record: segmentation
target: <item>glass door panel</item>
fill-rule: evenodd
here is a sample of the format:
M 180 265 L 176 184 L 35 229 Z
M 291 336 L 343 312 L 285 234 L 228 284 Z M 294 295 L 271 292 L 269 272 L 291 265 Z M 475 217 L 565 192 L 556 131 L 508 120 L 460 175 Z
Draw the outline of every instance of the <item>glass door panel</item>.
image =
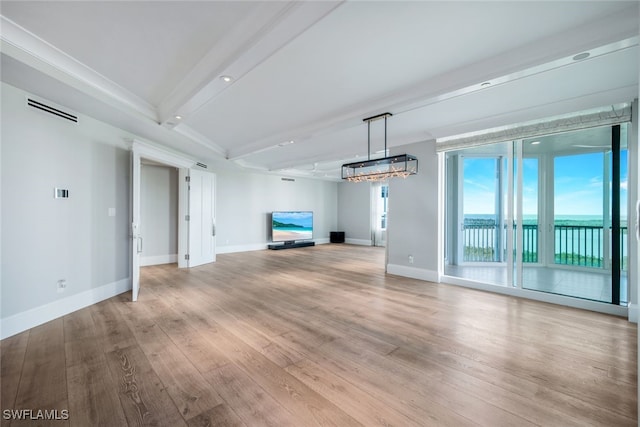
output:
M 466 279 L 505 286 L 509 283 L 507 275 L 507 242 L 505 205 L 508 198 L 506 182 L 510 152 L 510 142 L 488 146 L 468 149 L 447 153 L 446 162 L 447 172 L 446 241 L 445 274 Z
M 514 203 L 514 238 L 515 242 L 514 265 L 514 286 L 520 286 L 524 288 L 533 281 L 537 282 L 540 274 L 539 264 L 544 258 L 544 216 L 544 203 L 539 200 L 541 192 L 541 169 L 542 165 L 538 154 L 540 141 L 536 140 L 532 141 L 516 141 L 515 151 L 518 155 L 515 162 L 514 177 L 515 182 L 513 199 Z M 521 191 L 521 196 L 517 195 Z
M 499 179 L 500 159 L 496 158 L 463 157 L 463 221 L 462 225 L 463 235 L 463 262 L 496 262 L 501 261 L 500 236 L 501 212 L 498 205 L 499 201 L 500 185 Z
M 608 201 L 609 197 L 605 197 L 605 186 L 609 188 L 609 179 L 605 180 L 605 161 L 609 156 L 608 152 L 597 152 L 558 156 L 554 158 L 554 264 L 559 267 L 565 267 L 568 271 L 556 270 L 563 273 L 563 280 L 559 280 L 555 288 L 556 293 L 607 302 L 611 302 L 611 278 L 606 269 L 609 264 L 608 247 L 610 247 Z
M 613 196 L 612 127 L 603 127 L 554 135 L 523 141 L 523 228 L 520 240 L 523 246 L 523 288 L 612 303 L 611 226 L 614 213 L 611 207 Z M 528 259 L 527 254 L 534 252 L 526 249 L 532 238 L 528 234 L 528 227 L 537 228 L 537 241 L 535 245 L 536 259 Z M 525 196 L 530 187 L 528 183 L 538 187 L 537 207 Z M 532 174 L 527 177 L 527 159 L 534 167 L 533 156 L 538 158 L 538 179 Z M 532 210 L 537 210 L 537 219 L 532 216 Z

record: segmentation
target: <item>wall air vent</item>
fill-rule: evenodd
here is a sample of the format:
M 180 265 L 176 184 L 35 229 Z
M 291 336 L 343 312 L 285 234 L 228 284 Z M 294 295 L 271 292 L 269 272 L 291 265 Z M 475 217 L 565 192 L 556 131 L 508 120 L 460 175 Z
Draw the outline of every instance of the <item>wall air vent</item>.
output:
M 197 162 L 196 165 L 202 168 L 207 169 L 207 165 L 203 163 L 199 162 Z
M 295 179 L 291 178 L 281 178 L 282 181 L 295 182 Z
M 74 115 L 48 105 L 30 98 L 27 98 L 27 105 L 31 107 L 57 116 L 75 123 L 78 123 L 78 117 Z

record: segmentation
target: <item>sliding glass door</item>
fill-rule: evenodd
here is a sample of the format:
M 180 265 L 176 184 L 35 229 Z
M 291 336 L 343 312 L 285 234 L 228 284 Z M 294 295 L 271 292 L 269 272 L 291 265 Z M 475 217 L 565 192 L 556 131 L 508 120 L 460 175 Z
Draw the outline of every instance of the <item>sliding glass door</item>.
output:
M 539 211 L 538 222 L 530 227 L 537 229 L 537 236 L 542 244 L 538 246 L 538 263 L 523 262 L 522 288 L 604 302 L 626 302 L 626 269 L 623 261 L 626 254 L 626 197 L 621 198 L 622 193 L 626 194 L 626 185 L 619 184 L 626 181 L 626 144 L 619 144 L 616 148 L 612 142 L 614 127 L 601 127 L 522 141 L 523 156 L 538 157 L 540 163 L 539 172 L 546 178 L 540 183 L 539 204 L 545 208 Z M 617 219 L 618 240 L 613 238 L 614 212 Z M 622 282 L 624 285 L 618 301 L 614 297 Z M 615 213 L 613 209 L 613 198 L 621 206 Z M 523 229 L 523 244 L 531 240 Z M 620 140 L 626 140 L 626 126 Z M 618 175 L 618 183 L 614 186 L 614 175 Z M 527 179 L 523 177 L 524 183 L 523 188 L 527 188 Z
M 454 151 L 446 153 L 446 246 L 445 275 L 476 281 L 616 304 L 627 302 L 627 208 L 626 185 L 627 175 L 626 128 L 626 124 L 595 128 Z
M 505 201 L 508 195 L 508 170 L 510 163 L 510 143 L 505 143 L 470 150 L 448 153 L 446 162 L 449 168 L 448 197 L 451 209 L 447 226 L 450 231 L 447 241 L 447 256 L 451 260 L 444 271 L 448 274 L 459 276 L 494 284 L 505 285 L 510 281 L 507 269 L 508 247 L 507 219 L 509 214 Z

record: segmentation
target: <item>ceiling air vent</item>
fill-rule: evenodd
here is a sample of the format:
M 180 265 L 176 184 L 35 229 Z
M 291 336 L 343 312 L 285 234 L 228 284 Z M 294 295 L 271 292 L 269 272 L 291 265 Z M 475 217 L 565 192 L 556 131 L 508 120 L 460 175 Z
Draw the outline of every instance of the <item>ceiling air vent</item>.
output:
M 282 181 L 295 182 L 295 179 L 291 178 L 281 178 Z
M 40 110 L 57 116 L 76 123 L 78 122 L 78 117 L 76 116 L 61 110 L 57 108 L 52 107 L 43 103 L 27 97 L 27 105 Z
M 203 168 L 207 169 L 207 165 L 203 163 L 199 162 L 197 162 L 196 165 L 202 168 Z

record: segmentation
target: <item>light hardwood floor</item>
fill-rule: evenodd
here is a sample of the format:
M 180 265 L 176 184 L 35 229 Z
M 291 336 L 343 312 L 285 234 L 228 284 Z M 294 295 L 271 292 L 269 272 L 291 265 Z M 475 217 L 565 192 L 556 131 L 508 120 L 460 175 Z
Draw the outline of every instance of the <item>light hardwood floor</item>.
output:
M 143 268 L 139 302 L 132 303 L 127 293 L 1 341 L 2 409 L 68 409 L 70 419 L 41 425 L 101 426 L 148 425 L 171 426 L 391 426 L 586 426 L 637 426 L 637 327 L 620 318 L 446 285 L 441 285 L 384 274 L 384 249 L 343 245 L 323 245 L 310 248 L 219 255 L 217 263 L 184 271 L 170 265 Z

